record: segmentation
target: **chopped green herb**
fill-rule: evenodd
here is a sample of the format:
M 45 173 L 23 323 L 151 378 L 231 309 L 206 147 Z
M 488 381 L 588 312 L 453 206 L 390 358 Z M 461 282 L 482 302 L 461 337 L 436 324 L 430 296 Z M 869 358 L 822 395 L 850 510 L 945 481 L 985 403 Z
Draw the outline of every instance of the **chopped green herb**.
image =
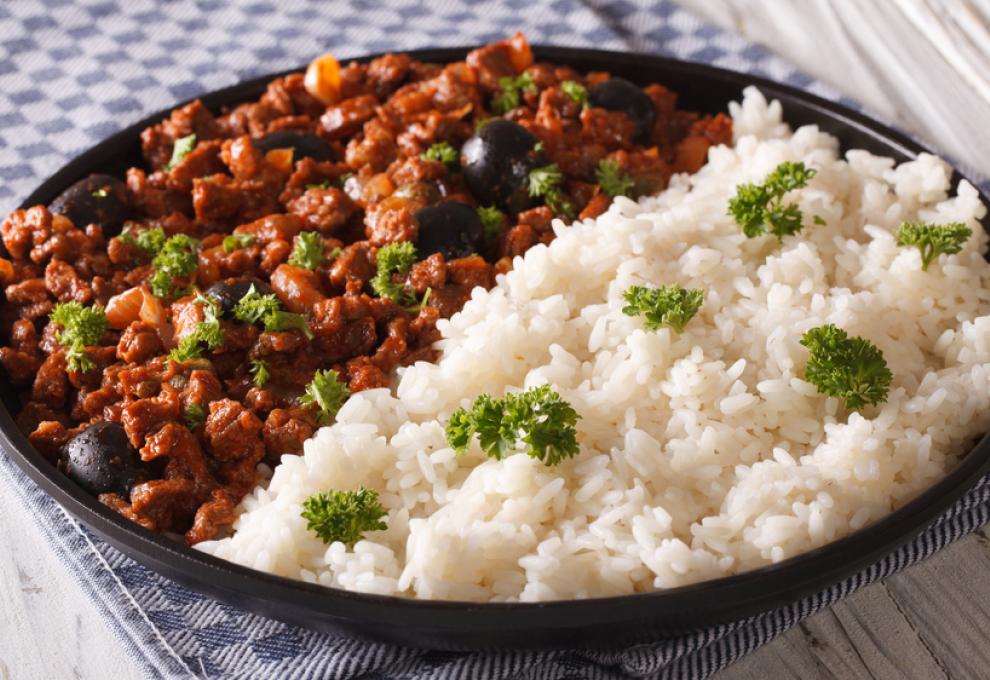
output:
M 579 453 L 575 425 L 580 415 L 547 384 L 523 392 L 506 394 L 501 400 L 486 394 L 477 397 L 469 410 L 461 408 L 453 413 L 446 429 L 447 442 L 459 454 L 464 453 L 475 435 L 482 449 L 488 456 L 499 460 L 515 451 L 522 443 L 528 445 L 528 454 L 550 467 Z
M 477 208 L 477 213 L 481 221 L 487 241 L 493 241 L 500 235 L 502 230 L 504 217 L 503 213 L 493 206 L 481 207 Z
M 543 141 L 539 141 L 534 145 L 533 149 L 534 153 L 540 154 L 545 152 L 545 144 Z
M 800 343 L 808 349 L 810 355 L 805 371 L 804 380 L 815 385 L 820 393 L 843 399 L 847 409 L 859 410 L 868 404 L 877 404 L 886 400 L 893 375 L 888 367 L 882 352 L 872 342 L 860 337 L 849 337 L 845 331 L 832 324 L 827 324 L 807 331 L 802 337 Z
M 784 162 L 779 165 L 767 176 L 762 184 L 743 184 L 738 186 L 736 194 L 729 202 L 729 213 L 742 228 L 746 236 L 750 238 L 769 233 L 774 234 L 782 243 L 784 236 L 796 234 L 802 229 L 802 213 L 796 203 L 783 203 L 783 196 L 790 191 L 806 186 L 809 180 L 816 174 L 816 170 L 806 167 L 803 162 Z
M 331 184 L 329 180 L 325 180 L 319 183 L 312 183 L 304 185 L 305 190 L 307 191 L 311 189 L 323 189 L 330 188 Z
M 632 286 L 622 294 L 628 304 L 621 311 L 628 316 L 645 316 L 645 328 L 656 331 L 664 325 L 679 333 L 683 332 L 687 324 L 695 315 L 703 304 L 704 294 L 700 289 L 686 289 L 675 286 L 663 286 L 656 288 Z
M 922 270 L 926 270 L 932 261 L 942 254 L 954 254 L 960 252 L 963 245 L 972 235 L 972 231 L 961 222 L 956 222 L 945 224 L 938 224 L 914 222 L 905 222 L 896 230 L 897 246 L 916 246 L 921 253 Z
M 198 241 L 185 234 L 176 234 L 162 243 L 152 261 L 155 272 L 148 280 L 154 295 L 160 298 L 166 298 L 173 293 L 175 278 L 189 276 L 196 270 Z M 139 247 L 141 237 L 148 232 L 143 232 L 138 238 Z
M 347 385 L 339 380 L 339 373 L 334 369 L 316 371 L 311 381 L 307 386 L 304 394 L 298 399 L 298 403 L 303 406 L 315 407 L 318 411 L 321 423 L 326 424 L 339 410 L 350 394 Z
M 520 92 L 534 93 L 538 90 L 530 73 L 524 73 L 514 78 L 510 76 L 501 77 L 497 81 L 500 93 L 494 97 L 491 103 L 491 110 L 500 115 L 520 106 L 521 101 Z
M 130 229 L 125 229 L 119 237 L 124 242 L 139 250 L 146 257 L 152 257 L 162 250 L 167 237 L 163 229 L 159 228 L 153 228 L 140 231 L 135 238 Z
M 106 198 L 109 194 L 107 187 L 103 187 L 98 189 L 91 192 L 91 195 L 96 198 Z
M 178 139 L 174 142 L 172 155 L 170 160 L 165 169 L 170 171 L 179 164 L 193 151 L 196 146 L 198 136 L 194 133 Z
M 205 413 L 203 408 L 198 404 L 191 402 L 184 412 L 184 418 L 188 429 L 195 430 L 205 422 Z
M 304 501 L 301 516 L 307 520 L 307 529 L 313 531 L 327 545 L 337 541 L 344 543 L 349 548 L 362 539 L 365 532 L 387 529 L 387 524 L 381 520 L 388 514 L 378 500 L 378 493 L 362 486 L 356 491 L 342 491 L 320 492 L 312 495 Z
M 488 123 L 492 121 L 497 119 L 497 117 L 485 117 L 478 120 L 475 125 L 475 132 L 479 131 L 482 128 Z
M 354 172 L 346 172 L 341 175 L 334 181 L 334 185 L 338 188 L 343 188 L 345 184 L 350 178 L 354 177 Z
M 543 198 L 545 203 L 554 213 L 570 217 L 573 212 L 573 206 L 565 198 L 561 186 L 563 176 L 556 163 L 530 170 L 528 181 L 528 189 L 530 196 Z
M 253 382 L 256 387 L 262 388 L 270 380 L 270 373 L 268 364 L 265 360 L 259 359 L 253 359 L 250 363 L 250 372 L 253 377 Z
M 813 222 L 818 225 L 822 226 L 826 226 L 827 222 L 821 216 L 817 214 L 813 216 Z
M 193 303 L 202 305 L 204 320 L 198 323 L 193 332 L 180 339 L 178 346 L 170 352 L 169 358 L 179 363 L 185 362 L 198 357 L 202 355 L 203 345 L 210 349 L 216 349 L 224 343 L 224 332 L 219 320 L 220 310 L 219 304 L 215 300 L 199 295 L 193 301 Z
M 223 240 L 222 246 L 224 253 L 230 253 L 235 250 L 249 247 L 254 245 L 256 241 L 256 237 L 250 234 L 238 233 L 227 235 Z
M 95 362 L 86 354 L 86 347 L 95 345 L 99 343 L 108 327 L 108 322 L 103 309 L 98 306 L 86 307 L 75 301 L 56 304 L 50 315 L 50 320 L 63 328 L 55 333 L 55 340 L 66 349 L 66 358 L 69 370 L 73 372 L 84 372 L 96 368 Z
M 293 250 L 288 260 L 290 265 L 312 270 L 325 261 L 323 236 L 318 232 L 312 231 L 298 233 L 295 238 Z
M 574 81 L 568 80 L 561 83 L 561 90 L 577 103 L 582 106 L 586 106 L 588 99 L 588 93 L 585 87 Z
M 313 334 L 309 326 L 305 315 L 281 310 L 281 304 L 275 294 L 261 295 L 252 284 L 247 293 L 234 306 L 234 316 L 239 321 L 250 324 L 261 323 L 266 331 L 279 332 L 295 329 L 301 330 L 308 339 L 313 339 Z
M 459 166 L 458 151 L 446 141 L 442 141 L 432 145 L 429 149 L 420 156 L 422 160 L 428 160 L 441 162 L 451 168 L 455 169 Z
M 617 161 L 606 159 L 602 159 L 599 163 L 596 172 L 596 177 L 603 192 L 612 197 L 621 196 L 633 196 L 633 190 L 635 186 L 635 181 L 629 175 L 622 171 Z
M 379 297 L 387 297 L 401 305 L 411 304 L 415 301 L 411 294 L 402 283 L 393 283 L 393 275 L 405 275 L 415 262 L 417 257 L 416 247 L 410 242 L 395 242 L 382 247 L 377 254 L 377 272 L 370 282 L 373 290 Z

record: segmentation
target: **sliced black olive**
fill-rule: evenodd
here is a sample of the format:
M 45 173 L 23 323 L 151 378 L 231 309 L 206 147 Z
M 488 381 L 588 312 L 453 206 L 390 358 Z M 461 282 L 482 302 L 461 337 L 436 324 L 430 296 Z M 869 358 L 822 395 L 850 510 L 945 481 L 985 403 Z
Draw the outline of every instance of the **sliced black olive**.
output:
M 539 140 L 530 132 L 517 123 L 502 119 L 497 119 L 483 125 L 461 148 L 461 164 L 464 178 L 479 203 L 486 206 L 493 204 L 510 212 L 519 212 L 529 207 L 532 201 L 528 191 L 528 179 L 530 171 L 539 165 L 539 154 L 533 151 Z
M 233 278 L 215 283 L 205 291 L 205 295 L 218 302 L 222 310 L 221 318 L 232 318 L 234 308 L 239 300 L 247 294 L 253 285 L 256 292 L 261 295 L 273 294 L 273 290 L 269 285 L 261 281 L 252 279 L 239 279 Z
M 93 174 L 69 187 L 52 202 L 49 208 L 52 213 L 61 214 L 71 220 L 76 227 L 83 229 L 88 225 L 95 223 L 101 225 L 106 237 L 118 235 L 124 222 L 131 214 L 127 201 L 126 185 L 120 179 L 104 174 Z
M 293 149 L 293 161 L 303 158 L 311 158 L 316 161 L 326 161 L 333 160 L 333 153 L 329 144 L 317 135 L 310 133 L 287 130 L 283 130 L 270 133 L 263 137 L 253 141 L 254 146 L 264 152 L 279 149 L 289 148 Z
M 476 210 L 470 206 L 457 202 L 449 202 L 421 209 L 415 215 L 419 224 L 419 235 L 417 243 L 417 251 L 420 258 L 424 258 L 435 253 L 442 253 L 447 261 L 480 252 L 484 242 L 484 229 Z
M 603 108 L 612 111 L 621 111 L 627 113 L 632 119 L 636 125 L 636 138 L 643 139 L 651 132 L 655 120 L 656 112 L 652 99 L 640 88 L 627 80 L 618 77 L 614 77 L 597 85 L 590 90 L 588 97 L 588 101 L 591 106 Z
M 66 474 L 84 489 L 92 494 L 111 493 L 128 494 L 136 479 L 136 453 L 121 425 L 111 422 L 101 422 L 89 426 L 76 435 L 63 447 L 62 456 Z

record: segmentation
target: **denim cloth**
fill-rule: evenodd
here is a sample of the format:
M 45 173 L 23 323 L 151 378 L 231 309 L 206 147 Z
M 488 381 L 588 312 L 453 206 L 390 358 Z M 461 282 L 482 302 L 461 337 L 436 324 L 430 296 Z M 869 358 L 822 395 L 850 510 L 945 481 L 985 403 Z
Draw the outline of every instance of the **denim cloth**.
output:
M 558 0 L 551 2 L 509 0 L 480 4 L 466 0 L 327 3 L 258 0 L 234 3 L 206 0 L 155 3 L 150 0 L 25 0 L 0 3 L 0 210 L 7 212 L 66 161 L 132 121 L 184 99 L 261 74 L 302 65 L 315 55 L 328 50 L 345 57 L 386 50 L 484 43 L 523 29 L 531 42 L 661 53 L 770 77 L 840 101 L 838 93 L 802 74 L 764 49 L 702 22 L 668 0 Z M 96 538 L 24 476 L 6 456 L 0 456 L 0 488 L 17 495 L 136 663 L 149 678 L 362 678 L 382 680 L 441 678 L 531 678 L 536 679 L 703 678 L 777 636 L 791 626 L 859 588 L 922 559 L 990 520 L 990 483 L 981 483 L 914 541 L 858 575 L 819 594 L 753 618 L 615 652 L 590 651 L 457 653 L 427 651 L 350 640 L 286 625 L 201 596 L 142 567 Z

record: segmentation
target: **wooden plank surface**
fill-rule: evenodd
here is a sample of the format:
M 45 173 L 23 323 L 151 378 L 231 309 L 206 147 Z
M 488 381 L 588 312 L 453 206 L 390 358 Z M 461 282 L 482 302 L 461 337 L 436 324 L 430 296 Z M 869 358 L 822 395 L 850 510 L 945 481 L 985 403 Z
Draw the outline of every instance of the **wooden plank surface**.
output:
M 792 62 L 970 166 L 990 175 L 990 0 L 678 0 L 705 18 L 767 45 Z M 924 563 L 862 591 L 814 617 L 717 675 L 718 680 L 817 678 L 990 678 L 990 539 L 985 531 L 960 541 Z M 0 680 L 61 678 L 135 680 L 141 677 L 62 565 L 55 558 L 10 495 L 0 493 L 0 532 L 6 539 L 0 567 Z

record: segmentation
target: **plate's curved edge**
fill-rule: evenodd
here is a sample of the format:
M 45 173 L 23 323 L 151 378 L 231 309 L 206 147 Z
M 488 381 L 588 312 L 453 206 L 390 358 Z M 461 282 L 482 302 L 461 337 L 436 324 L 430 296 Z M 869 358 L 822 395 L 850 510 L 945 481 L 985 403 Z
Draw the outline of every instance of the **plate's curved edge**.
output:
M 92 499 L 37 454 L 17 428 L 7 408 L 0 408 L 0 444 L 21 470 L 78 519 L 124 553 L 151 568 L 218 599 L 300 625 L 404 644 L 448 648 L 616 646 L 653 639 L 660 633 L 730 621 L 782 606 L 846 578 L 915 537 L 990 470 L 990 438 L 982 438 L 947 476 L 886 518 L 839 540 L 768 567 L 675 589 L 615 597 L 536 603 L 473 603 L 428 601 L 362 594 L 309 584 L 263 573 L 209 556 L 142 529 Z M 794 87 L 747 74 L 666 57 L 564 47 L 533 46 L 536 56 L 563 63 L 593 62 L 608 70 L 631 68 L 674 71 L 685 76 L 738 89 L 754 84 L 771 98 L 782 98 L 888 147 L 888 152 L 910 157 L 929 150 L 918 141 L 863 114 Z M 46 203 L 72 182 L 96 168 L 109 150 L 135 144 L 139 130 L 161 119 L 182 102 L 133 123 L 69 162 L 28 196 L 20 206 Z M 271 79 L 300 68 L 259 77 L 199 96 L 212 109 L 257 95 Z M 409 51 L 414 58 L 440 62 L 463 57 L 468 47 Z M 965 177 L 956 171 L 953 184 Z

